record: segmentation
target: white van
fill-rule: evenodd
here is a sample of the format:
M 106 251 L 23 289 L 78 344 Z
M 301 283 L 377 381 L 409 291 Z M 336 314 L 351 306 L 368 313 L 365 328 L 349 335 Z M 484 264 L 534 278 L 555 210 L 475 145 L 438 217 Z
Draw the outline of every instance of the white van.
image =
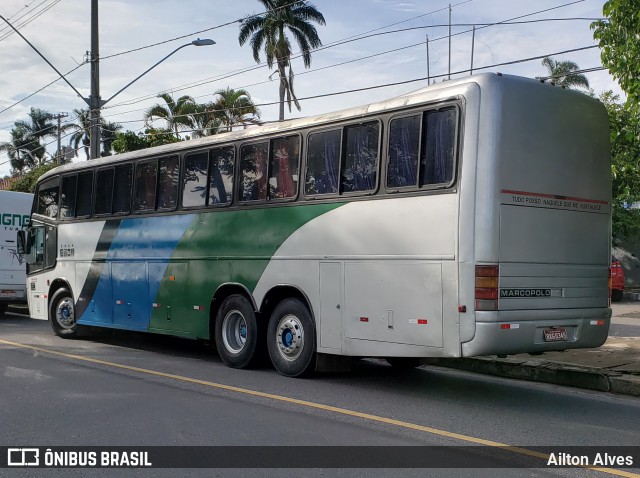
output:
M 23 228 L 29 224 L 30 213 L 34 195 L 25 193 L 0 190 L 0 314 L 5 312 L 10 303 L 27 303 L 26 286 L 26 265 L 22 256 L 18 253 L 16 241 L 17 231 Z

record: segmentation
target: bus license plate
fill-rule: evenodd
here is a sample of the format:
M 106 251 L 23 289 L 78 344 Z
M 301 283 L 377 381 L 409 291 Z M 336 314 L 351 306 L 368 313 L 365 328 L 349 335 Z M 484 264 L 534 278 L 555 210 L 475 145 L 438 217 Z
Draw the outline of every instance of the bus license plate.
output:
M 568 337 L 567 332 L 565 328 L 555 328 L 551 329 L 544 329 L 544 338 L 546 342 L 566 341 Z

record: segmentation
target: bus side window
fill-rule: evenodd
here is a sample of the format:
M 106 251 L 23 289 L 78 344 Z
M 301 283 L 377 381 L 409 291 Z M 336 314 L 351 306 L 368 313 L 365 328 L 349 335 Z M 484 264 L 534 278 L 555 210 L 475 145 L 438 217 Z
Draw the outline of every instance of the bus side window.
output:
M 141 162 L 137 165 L 136 174 L 134 204 L 134 210 L 141 211 L 153 211 L 155 207 L 157 168 L 157 162 L 153 161 Z
M 283 198 L 291 198 L 295 197 L 297 192 L 300 143 L 298 135 L 286 138 L 281 138 L 272 140 L 272 147 L 270 160 L 269 177 L 269 197 L 274 199 Z
M 307 148 L 307 164 L 305 182 L 305 195 L 328 194 L 338 194 L 339 161 L 341 134 L 340 130 L 329 131 L 310 134 L 308 137 Z
M 112 196 L 113 190 L 114 168 L 109 168 L 107 169 L 102 169 L 97 171 L 96 178 L 95 196 L 94 205 L 94 214 L 98 215 L 105 214 L 112 214 Z
M 93 171 L 86 171 L 78 174 L 76 200 L 76 217 L 85 217 L 90 216 L 91 212 L 93 185 Z
M 113 196 L 113 213 L 129 213 L 131 206 L 132 167 L 131 163 L 122 165 L 116 166 L 115 171 L 115 176 Z
M 241 151 L 241 171 L 242 177 L 238 197 L 239 201 L 251 201 L 266 200 L 267 194 L 267 179 L 266 175 L 268 148 L 268 142 L 242 146 Z
M 70 175 L 62 178 L 60 199 L 59 218 L 73 218 L 76 214 L 76 203 L 77 181 L 77 175 Z
M 453 108 L 448 108 L 443 110 L 426 112 L 423 123 L 423 141 L 421 165 L 420 169 L 421 185 L 448 184 L 453 180 L 453 172 L 455 159 L 456 137 L 457 109 Z
M 345 127 L 346 145 L 343 154 L 343 167 L 341 173 L 341 180 L 342 192 L 371 191 L 375 189 L 377 176 L 379 150 L 378 146 L 379 140 L 379 122 L 364 123 L 366 124 Z
M 38 189 L 37 195 L 38 199 L 37 208 L 37 213 L 48 217 L 55 218 L 58 214 L 59 190 L 59 178 L 54 178 L 41 184 Z
M 162 210 L 170 210 L 175 209 L 177 202 L 179 173 L 178 162 L 178 157 L 160 158 L 159 165 L 157 197 L 157 209 Z
M 387 178 L 387 188 L 395 188 L 411 186 L 417 186 L 418 170 L 418 163 L 420 144 L 420 137 L 421 115 L 393 119 L 390 123 L 389 130 L 389 140 Z
M 206 205 L 207 193 L 208 152 L 197 152 L 199 153 L 188 154 L 185 156 L 184 165 L 183 183 L 182 204 L 183 207 L 196 207 Z
M 233 147 L 218 148 L 211 151 L 211 161 L 209 187 L 209 201 L 208 205 L 221 204 L 227 204 L 231 202 L 233 185 L 234 171 L 234 163 L 235 151 Z

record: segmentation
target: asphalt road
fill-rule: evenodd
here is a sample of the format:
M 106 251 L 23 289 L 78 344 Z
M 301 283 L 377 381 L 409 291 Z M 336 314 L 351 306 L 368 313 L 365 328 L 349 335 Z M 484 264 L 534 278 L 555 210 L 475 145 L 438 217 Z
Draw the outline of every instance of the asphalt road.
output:
M 537 446 L 556 447 L 559 453 L 567 446 L 638 446 L 640 442 L 640 399 L 477 375 L 434 367 L 400 374 L 382 362 L 361 360 L 351 373 L 322 375 L 308 380 L 287 379 L 269 368 L 254 370 L 227 369 L 209 347 L 185 340 L 135 333 L 105 331 L 88 335 L 81 340 L 64 340 L 53 336 L 48 323 L 9 314 L 0 320 L 0 446 L 160 446 L 211 445 L 416 446 L 465 446 L 444 452 L 443 459 L 453 468 L 437 470 L 437 476 L 601 476 L 613 473 L 587 470 L 547 468 L 545 460 L 533 459 L 534 469 L 501 469 L 524 454 L 498 450 L 497 443 L 532 449 Z M 244 469 L 180 470 L 179 476 L 423 476 L 435 470 L 411 469 L 304 469 Z M 30 470 L 0 469 L 1 476 L 176 476 L 175 470 Z M 481 470 L 455 468 L 472 454 Z M 489 446 L 477 448 L 486 439 Z

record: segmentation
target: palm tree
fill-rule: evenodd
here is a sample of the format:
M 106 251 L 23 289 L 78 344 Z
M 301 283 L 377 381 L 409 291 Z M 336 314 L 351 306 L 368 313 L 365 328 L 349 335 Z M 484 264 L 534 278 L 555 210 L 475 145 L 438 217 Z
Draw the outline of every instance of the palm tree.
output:
M 31 168 L 44 163 L 46 155 L 46 150 L 45 146 L 41 144 L 41 140 L 56 134 L 56 126 L 52 121 L 54 115 L 44 110 L 36 108 L 31 108 L 28 114 L 29 119 L 15 121 L 14 126 L 11 131 L 11 141 L 0 143 L 0 151 L 6 151 L 9 157 L 12 169 L 17 172 L 22 172 L 26 169 Z
M 589 89 L 589 82 L 585 75 L 573 72 L 578 71 L 579 67 L 575 62 L 569 61 L 555 61 L 550 57 L 546 57 L 541 61 L 542 65 L 546 67 L 549 75 L 556 84 L 569 88 L 573 88 L 575 87 Z
M 215 93 L 218 97 L 214 102 L 212 106 L 215 113 L 219 119 L 225 131 L 232 131 L 234 126 L 241 125 L 245 127 L 250 124 L 260 124 L 260 112 L 253 102 L 249 94 L 246 90 L 242 89 L 235 90 L 228 87 L 225 89 L 218 89 Z
M 72 146 L 75 152 L 75 156 L 78 156 L 78 153 L 81 143 L 88 161 L 90 157 L 89 151 L 90 147 L 91 125 L 90 111 L 86 109 L 74 109 L 74 113 L 77 117 L 77 122 L 70 125 L 76 130 L 70 137 L 69 145 Z
M 208 103 L 195 105 L 195 110 L 193 114 L 194 125 L 194 129 L 192 134 L 194 138 L 198 138 L 212 135 L 218 133 L 222 127 L 222 123 L 221 119 L 215 110 L 214 104 L 212 102 Z
M 309 68 L 311 63 L 311 49 L 322 45 L 316 29 L 311 22 L 315 22 L 321 25 L 325 24 L 324 16 L 311 4 L 304 0 L 293 2 L 289 0 L 258 0 L 267 11 L 261 15 L 250 16 L 243 20 L 240 25 L 239 42 L 241 46 L 249 40 L 255 61 L 260 64 L 260 50 L 263 48 L 268 66 L 272 70 L 275 61 L 279 77 L 279 97 L 280 103 L 279 120 L 284 121 L 284 104 L 286 96 L 290 112 L 292 98 L 299 112 L 301 108 L 294 92 L 293 83 L 294 76 L 291 64 L 291 45 L 285 33 L 285 28 L 293 35 L 302 52 L 302 56 L 305 68 Z
M 161 93 L 156 97 L 164 99 L 165 105 L 157 104 L 146 111 L 145 116 L 145 120 L 148 125 L 156 119 L 161 119 L 166 120 L 167 128 L 173 131 L 179 140 L 179 130 L 185 127 L 189 129 L 194 129 L 194 122 L 192 116 L 195 112 L 195 102 L 193 98 L 187 95 L 180 97 L 176 102 L 168 93 Z
M 101 126 L 101 135 L 102 149 L 101 156 L 103 157 L 111 155 L 112 147 L 114 141 L 115 141 L 117 133 L 123 128 L 121 124 L 110 122 L 104 121 Z
M 21 128 L 15 127 L 10 130 L 11 140 L 9 141 L 0 143 L 0 151 L 6 152 L 9 157 L 12 173 L 22 174 L 27 170 L 37 165 L 39 159 L 34 155 L 35 150 L 38 146 L 27 136 L 25 136 L 26 132 Z

